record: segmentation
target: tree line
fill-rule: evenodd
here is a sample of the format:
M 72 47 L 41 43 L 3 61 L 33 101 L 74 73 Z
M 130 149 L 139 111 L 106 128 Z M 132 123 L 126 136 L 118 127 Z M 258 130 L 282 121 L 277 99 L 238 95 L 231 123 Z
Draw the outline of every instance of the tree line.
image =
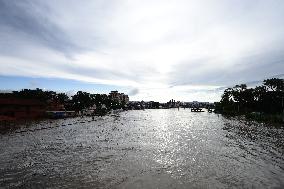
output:
M 53 102 L 59 103 L 64 105 L 66 110 L 69 110 L 80 111 L 86 108 L 92 107 L 94 104 L 99 110 L 103 105 L 108 109 L 117 109 L 124 108 L 126 104 L 125 102 L 111 99 L 107 94 L 92 94 L 87 92 L 79 91 L 74 95 L 70 97 L 65 93 L 58 93 L 54 91 L 45 91 L 41 89 L 38 88 L 34 90 L 30 89 L 24 89 L 20 91 L 14 91 L 11 93 L 0 93 L 0 97 L 3 98 L 10 98 L 8 97 L 23 99 L 35 99 L 40 101 L 46 104 Z
M 284 88 L 284 80 L 277 78 L 268 79 L 264 80 L 262 86 L 257 86 L 253 88 L 248 88 L 246 84 L 237 85 L 231 88 L 227 88 L 224 92 L 221 98 L 221 101 L 215 104 L 215 111 L 220 113 L 227 114 L 245 114 L 255 112 L 266 114 L 283 114 Z

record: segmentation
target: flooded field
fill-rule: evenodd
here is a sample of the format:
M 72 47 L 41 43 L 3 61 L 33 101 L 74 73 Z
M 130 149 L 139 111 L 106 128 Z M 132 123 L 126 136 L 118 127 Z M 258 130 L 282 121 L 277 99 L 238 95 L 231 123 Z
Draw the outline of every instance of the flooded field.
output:
M 220 115 L 205 112 L 196 113 L 181 109 L 169 109 L 167 110 L 152 110 L 123 112 L 117 115 L 101 117 L 96 117 L 94 121 L 87 117 L 62 120 L 50 120 L 26 124 L 17 129 L 0 135 L 0 188 L 150 188 L 284 188 L 284 126 L 272 126 L 230 118 L 226 118 Z

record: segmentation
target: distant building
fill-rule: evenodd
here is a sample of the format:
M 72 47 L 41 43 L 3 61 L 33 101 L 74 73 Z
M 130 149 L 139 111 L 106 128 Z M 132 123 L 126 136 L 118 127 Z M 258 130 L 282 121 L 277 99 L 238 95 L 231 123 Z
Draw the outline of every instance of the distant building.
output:
M 198 108 L 196 107 L 201 108 L 206 108 L 210 106 L 212 106 L 212 104 L 215 105 L 212 103 L 206 102 L 202 102 L 195 101 L 191 102 L 188 102 L 186 103 L 188 107 L 193 108 Z
M 127 104 L 128 102 L 129 104 L 129 96 L 123 93 L 121 93 L 121 101 Z
M 113 100 L 120 101 L 120 93 L 117 92 L 119 91 L 111 91 L 109 94 L 110 99 Z
M 14 98 L 10 97 L 12 98 L 1 98 L 0 101 L 0 119 L 4 120 L 19 119 L 33 118 L 37 118 L 41 117 L 45 115 L 46 107 L 46 105 L 42 102 L 38 100 L 32 99 L 26 99 Z
M 129 99 L 128 95 L 127 95 L 123 93 L 118 93 L 118 91 L 111 91 L 109 94 L 109 98 L 112 100 L 116 101 L 120 103 L 126 103 L 126 105 L 129 101 Z
M 181 102 L 180 101 L 176 101 L 174 99 L 170 100 L 168 103 L 167 101 L 167 106 L 170 108 L 177 108 L 181 106 Z
M 64 104 L 57 102 L 59 101 L 54 100 L 50 100 L 49 102 L 48 100 L 47 110 L 50 111 L 65 111 L 65 107 Z
M 145 101 L 147 102 L 141 101 L 142 104 L 145 109 L 159 109 L 160 103 L 159 102 L 151 101 Z

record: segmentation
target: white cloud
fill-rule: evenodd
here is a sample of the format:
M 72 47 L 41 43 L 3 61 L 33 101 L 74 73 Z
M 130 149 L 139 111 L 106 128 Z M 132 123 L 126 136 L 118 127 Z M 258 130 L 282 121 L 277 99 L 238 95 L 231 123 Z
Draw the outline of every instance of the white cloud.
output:
M 284 48 L 283 44 L 284 40 L 282 19 L 284 15 L 284 3 L 280 1 L 235 1 L 187 0 L 167 1 L 163 0 L 151 1 L 126 0 L 118 1 L 59 1 L 50 0 L 31 4 L 27 13 L 27 6 L 21 7 L 19 4 L 17 14 L 23 17 L 29 28 L 19 25 L 20 21 L 9 15 L 9 10 L 0 23 L 6 30 L 0 29 L 0 39 L 4 41 L 5 47 L 0 48 L 0 75 L 14 75 L 63 78 L 96 83 L 122 86 L 140 91 L 132 98 L 139 99 L 157 99 L 163 101 L 173 98 L 188 100 L 193 100 L 197 99 L 214 101 L 220 99 L 220 92 L 213 91 L 216 88 L 238 82 L 244 82 L 254 78 L 259 79 L 271 75 L 282 74 L 280 70 L 284 70 L 283 64 L 276 64 L 272 62 L 284 60 L 283 52 Z M 268 62 L 265 64 L 256 62 L 264 58 Z M 275 55 L 275 49 L 278 49 L 279 53 Z M 10 7 L 6 5 L 6 9 Z

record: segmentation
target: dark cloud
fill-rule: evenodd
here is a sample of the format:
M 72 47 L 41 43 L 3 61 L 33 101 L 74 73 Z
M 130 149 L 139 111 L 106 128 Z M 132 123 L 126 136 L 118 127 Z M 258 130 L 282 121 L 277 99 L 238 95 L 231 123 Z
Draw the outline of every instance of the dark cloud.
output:
M 172 87 L 176 86 L 189 85 L 217 85 L 219 79 L 223 81 L 222 78 L 225 77 L 226 73 L 222 70 L 222 68 L 217 67 L 213 67 L 209 68 L 208 65 L 210 66 L 210 58 L 207 59 L 203 58 L 205 59 L 200 59 L 193 61 L 183 63 L 176 66 L 175 67 L 169 74 L 169 83 Z
M 79 50 L 79 47 L 72 42 L 66 33 L 60 27 L 50 20 L 47 16 L 52 13 L 48 6 L 42 5 L 39 1 L 21 0 L 0 0 L 0 37 L 1 41 L 5 41 L 11 36 L 10 40 L 6 42 L 6 46 L 2 46 L 0 53 L 6 50 L 4 49 L 10 46 L 18 49 L 19 41 L 13 40 L 11 38 L 19 38 L 19 40 L 26 40 L 26 43 L 36 43 L 61 52 L 68 55 Z
M 258 49 L 257 52 L 251 54 L 243 57 L 239 57 L 236 62 L 232 61 L 230 66 L 225 68 L 219 66 L 217 62 L 211 59 L 206 59 L 196 60 L 196 62 L 185 63 L 177 66 L 175 68 L 169 75 L 169 82 L 171 86 L 192 85 L 208 85 L 231 86 L 236 84 L 245 83 L 255 82 L 259 83 L 265 79 L 276 75 L 278 77 L 283 75 L 284 65 L 284 46 L 276 45 L 272 45 L 272 47 L 268 47 L 264 49 Z
M 136 97 L 144 94 L 146 98 L 153 98 L 149 94 L 158 91 L 156 96 L 171 95 L 176 92 L 181 94 L 185 91 L 189 93 L 218 93 L 228 86 L 243 83 L 250 85 L 257 85 L 264 79 L 278 74 L 283 74 L 284 66 L 284 60 L 283 11 L 284 5 L 282 1 L 273 2 L 264 1 L 250 2 L 244 1 L 237 4 L 233 1 L 222 1 L 216 4 L 209 1 L 183 1 L 179 2 L 167 1 L 154 2 L 150 1 L 133 2 L 127 1 L 108 1 L 98 0 L 88 1 L 66 0 L 0 0 L 0 74 L 33 77 L 57 77 L 82 81 L 87 81 L 133 87 L 129 94 Z M 172 93 L 162 92 L 167 85 Z M 31 82 L 30 87 L 38 85 Z
M 138 94 L 139 93 L 139 89 L 138 88 L 134 88 L 132 89 L 127 93 L 131 96 L 134 96 Z

